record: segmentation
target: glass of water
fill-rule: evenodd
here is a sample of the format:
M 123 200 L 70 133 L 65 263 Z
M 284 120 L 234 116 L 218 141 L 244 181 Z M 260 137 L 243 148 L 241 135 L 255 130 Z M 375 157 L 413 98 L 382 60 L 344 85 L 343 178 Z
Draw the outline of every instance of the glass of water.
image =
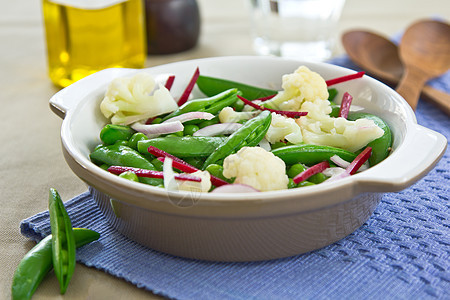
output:
M 262 55 L 274 55 L 288 58 L 292 58 L 315 61 L 324 61 L 332 56 L 336 40 L 336 28 L 339 21 L 345 0 L 250 0 L 251 30 L 254 48 L 257 54 Z

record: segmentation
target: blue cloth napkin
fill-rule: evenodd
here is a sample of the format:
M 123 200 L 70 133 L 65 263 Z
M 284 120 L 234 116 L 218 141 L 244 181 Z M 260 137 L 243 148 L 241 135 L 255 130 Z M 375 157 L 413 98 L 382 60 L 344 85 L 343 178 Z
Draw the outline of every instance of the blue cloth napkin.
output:
M 283 259 L 259 262 L 239 263 L 227 263 L 200 261 L 176 257 L 148 249 L 122 236 L 109 226 L 88 191 L 65 203 L 74 226 L 90 228 L 102 234 L 100 239 L 77 250 L 77 258 L 79 262 L 130 282 L 138 287 L 169 298 L 182 299 L 450 299 L 450 285 L 449 264 L 450 242 L 449 234 L 450 220 L 449 215 L 450 155 L 448 149 L 441 161 L 427 176 L 411 187 L 401 192 L 385 194 L 381 202 L 372 216 L 363 226 L 347 237 L 325 248 L 305 254 Z M 428 103 L 421 101 L 417 110 L 417 118 L 419 123 L 441 133 L 450 139 L 450 118 Z M 50 233 L 49 216 L 47 210 L 21 222 L 21 233 L 33 240 L 38 241 Z M 450 72 L 430 83 L 450 93 Z M 347 58 L 343 57 L 333 63 L 356 69 Z

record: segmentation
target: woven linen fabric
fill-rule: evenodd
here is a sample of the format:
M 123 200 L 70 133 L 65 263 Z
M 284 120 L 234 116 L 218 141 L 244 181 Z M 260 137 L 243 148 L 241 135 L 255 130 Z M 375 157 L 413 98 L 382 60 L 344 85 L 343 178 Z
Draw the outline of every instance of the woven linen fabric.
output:
M 124 237 L 111 228 L 103 217 L 88 191 L 64 203 L 75 227 L 85 227 L 98 231 L 101 235 L 100 239 L 77 250 L 77 260 L 89 267 L 93 267 L 130 282 L 136 286 L 169 298 L 180 299 L 450 299 L 449 255 L 450 251 L 449 219 L 450 154 L 448 149 L 440 162 L 427 176 L 409 188 L 397 193 L 387 193 L 369 220 L 360 228 L 345 238 L 329 246 L 309 253 L 288 258 L 259 262 L 237 263 L 220 263 L 186 259 L 165 254 L 144 247 Z M 439 132 L 450 139 L 450 118 L 428 103 L 420 101 L 417 111 L 417 119 L 419 124 Z M 37 242 L 50 233 L 49 216 L 47 210 L 21 222 L 21 233 Z M 450 72 L 431 82 L 439 88 L 450 93 Z M 346 57 L 334 61 L 334 63 L 356 69 Z

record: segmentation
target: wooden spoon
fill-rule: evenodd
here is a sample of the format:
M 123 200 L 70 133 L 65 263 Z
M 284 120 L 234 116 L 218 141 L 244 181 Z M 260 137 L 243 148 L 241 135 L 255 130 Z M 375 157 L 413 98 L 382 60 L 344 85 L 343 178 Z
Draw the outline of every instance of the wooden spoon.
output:
M 375 77 L 388 84 L 394 86 L 398 84 L 403 75 L 404 69 L 398 53 L 398 47 L 388 39 L 382 36 L 372 32 L 364 30 L 352 30 L 344 33 L 342 37 L 342 42 L 345 49 L 351 60 L 369 73 Z M 450 116 L 450 95 L 427 85 L 423 89 L 423 93 L 424 99 L 436 105 L 448 115 Z
M 403 96 L 413 109 L 415 109 L 422 89 L 426 81 L 430 79 L 438 76 L 450 69 L 450 24 L 432 20 L 424 20 L 415 23 L 408 28 L 405 32 L 400 43 L 399 50 L 400 57 L 405 67 L 405 71 L 396 91 Z

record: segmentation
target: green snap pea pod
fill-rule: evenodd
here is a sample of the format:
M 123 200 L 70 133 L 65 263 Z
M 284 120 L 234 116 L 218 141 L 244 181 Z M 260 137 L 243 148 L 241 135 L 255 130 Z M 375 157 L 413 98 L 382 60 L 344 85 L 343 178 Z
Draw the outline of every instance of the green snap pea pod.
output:
M 100 163 L 109 165 L 113 165 L 133 167 L 151 170 L 155 170 L 155 167 L 145 157 L 135 150 L 127 146 L 121 145 L 107 145 L 99 148 L 93 151 L 90 155 L 91 160 L 96 163 Z M 157 185 L 162 183 L 162 179 L 141 177 L 139 179 L 140 182 L 152 185 Z
M 381 128 L 385 132 L 382 136 L 374 140 L 367 145 L 368 147 L 372 147 L 372 153 L 369 159 L 369 165 L 373 166 L 377 164 L 386 158 L 390 153 L 392 145 L 392 134 L 390 128 L 386 122 L 380 118 L 372 114 L 359 112 L 352 112 L 348 115 L 347 119 L 353 121 L 362 118 L 373 120 L 375 124 Z
M 49 209 L 50 221 L 52 236 L 52 259 L 54 271 L 60 285 L 60 293 L 64 295 L 74 271 L 76 262 L 75 257 L 76 253 L 75 252 L 76 249 L 74 236 L 71 222 L 63 203 L 58 193 L 55 189 L 50 189 L 49 196 Z
M 188 136 L 184 137 L 161 137 L 148 140 L 138 141 L 138 151 L 141 153 L 148 153 L 147 149 L 149 146 L 153 146 L 159 149 L 181 158 L 192 157 L 205 157 L 210 155 L 226 138 L 224 137 L 215 137 L 193 136 Z
M 111 124 L 106 124 L 102 129 L 100 133 L 100 138 L 104 144 L 108 145 L 113 144 L 117 141 L 120 140 L 129 140 L 131 137 L 135 132 L 133 129 L 128 126 Z
M 11 295 L 13 300 L 31 299 L 32 296 L 43 279 L 52 268 L 52 235 L 48 235 L 29 251 L 20 262 L 14 274 L 11 290 Z M 100 234 L 92 230 L 81 228 L 73 228 L 73 232 L 76 246 L 77 248 L 96 240 L 100 237 Z
M 196 84 L 203 93 L 209 97 L 215 95 L 224 91 L 232 88 L 236 88 L 242 92 L 242 96 L 247 99 L 252 100 L 273 95 L 278 93 L 278 90 L 267 89 L 229 80 L 213 77 L 200 75 L 197 80 Z M 330 101 L 334 99 L 338 92 L 335 88 L 328 89 Z
M 275 155 L 279 157 L 288 165 L 290 165 L 298 163 L 302 163 L 308 165 L 312 165 L 330 159 L 333 155 L 337 155 L 343 159 L 349 162 L 353 161 L 356 157 L 356 154 L 342 149 L 329 146 L 324 146 L 305 144 L 298 144 L 277 148 L 270 151 Z
M 204 164 L 202 169 L 204 169 L 209 165 L 214 163 L 224 158 L 232 153 L 237 151 L 241 148 L 245 146 L 250 146 L 248 147 L 256 146 L 262 139 L 265 135 L 270 125 L 271 121 L 271 113 L 266 110 L 261 112 L 258 116 L 253 118 L 248 121 L 241 127 L 227 138 L 216 148 L 206 160 Z
M 247 99 L 252 100 L 259 98 L 270 96 L 276 94 L 278 91 L 253 86 L 233 81 L 212 77 L 200 75 L 196 83 L 199 88 L 203 93 L 209 97 L 230 89 L 235 88 L 242 92 L 242 96 Z
M 238 100 L 237 95 L 240 94 L 236 88 L 227 90 L 215 95 L 208 98 L 196 99 L 188 101 L 180 107 L 175 111 L 163 118 L 164 121 L 176 116 L 186 113 L 191 112 L 197 111 L 210 113 L 212 114 L 216 114 L 221 111 L 225 107 L 231 105 Z M 192 121 L 189 122 L 192 123 Z

